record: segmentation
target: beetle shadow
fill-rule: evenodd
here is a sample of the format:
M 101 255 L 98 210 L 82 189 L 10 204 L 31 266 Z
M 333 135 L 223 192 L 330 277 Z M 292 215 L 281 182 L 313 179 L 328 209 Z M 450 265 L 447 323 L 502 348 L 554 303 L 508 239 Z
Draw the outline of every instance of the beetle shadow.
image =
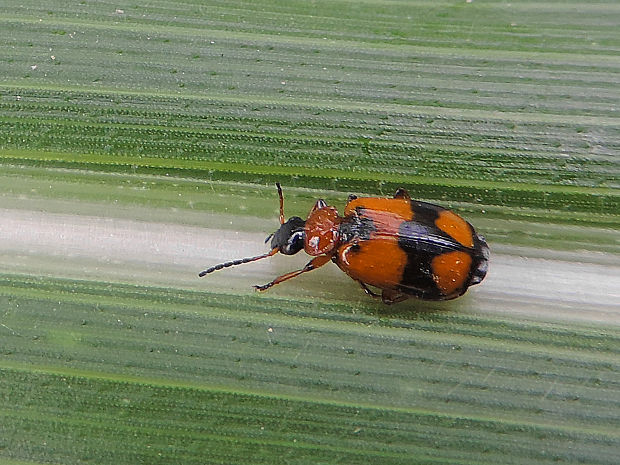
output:
M 388 305 L 377 299 L 372 302 L 367 302 L 359 301 L 359 306 L 357 310 L 371 316 L 382 318 L 409 320 L 427 319 L 435 315 L 462 315 L 464 308 L 472 306 L 470 305 L 465 305 L 469 299 L 466 296 L 461 298 L 448 301 L 426 301 L 414 298 L 408 299 L 402 302 Z
M 399 319 L 405 321 L 412 321 L 431 318 L 437 316 L 461 315 L 472 311 L 475 307 L 474 300 L 467 294 L 452 300 L 444 301 L 435 301 L 423 300 L 412 297 L 404 301 L 389 305 L 382 302 L 381 298 L 374 298 L 366 295 L 360 287 L 350 280 L 335 272 L 331 281 L 324 276 L 313 275 L 306 278 L 303 288 L 309 297 L 315 297 L 320 296 L 321 301 L 334 303 L 340 311 L 357 313 L 368 317 L 379 318 Z M 374 288 L 373 292 L 381 292 Z M 312 280 L 313 277 L 320 278 Z

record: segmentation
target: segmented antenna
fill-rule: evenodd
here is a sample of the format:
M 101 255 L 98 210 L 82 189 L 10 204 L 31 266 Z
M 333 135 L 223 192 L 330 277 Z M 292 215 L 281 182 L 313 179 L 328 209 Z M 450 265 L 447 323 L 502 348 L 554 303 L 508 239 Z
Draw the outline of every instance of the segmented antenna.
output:
M 275 248 L 268 252 L 268 253 L 253 257 L 249 257 L 235 260 L 219 264 L 209 268 L 203 271 L 198 274 L 199 277 L 203 277 L 208 274 L 225 268 L 243 264 L 255 261 L 272 256 L 278 252 L 279 248 Z
M 265 254 L 253 257 L 243 258 L 219 264 L 209 268 L 199 273 L 198 276 L 203 277 L 208 274 L 222 269 L 255 261 L 274 255 L 280 250 L 277 246 L 269 252 Z M 284 204 L 282 188 L 278 181 L 276 185 L 278 191 L 279 201 L 279 219 L 281 225 L 285 223 L 283 204 Z M 265 243 L 266 243 L 273 237 L 273 233 L 266 238 Z
M 285 220 L 283 206 L 284 201 L 283 200 L 283 194 L 281 186 L 279 182 L 276 182 L 276 186 L 278 191 L 279 199 L 279 210 L 280 212 L 279 216 L 280 224 L 284 224 Z

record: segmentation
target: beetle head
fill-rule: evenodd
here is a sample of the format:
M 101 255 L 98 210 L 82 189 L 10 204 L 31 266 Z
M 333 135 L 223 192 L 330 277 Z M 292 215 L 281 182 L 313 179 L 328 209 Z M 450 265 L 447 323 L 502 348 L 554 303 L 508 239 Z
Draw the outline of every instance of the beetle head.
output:
M 266 238 L 265 243 L 271 240 L 271 250 L 261 255 L 233 260 L 215 265 L 199 273 L 199 276 L 202 277 L 213 272 L 226 268 L 256 261 L 272 256 L 279 252 L 285 255 L 291 255 L 295 254 L 304 248 L 305 240 L 305 222 L 302 218 L 294 216 L 285 222 L 284 218 L 283 203 L 283 196 L 280 184 L 276 182 L 279 198 L 279 202 L 280 206 L 279 211 L 280 228 Z
M 293 215 L 289 220 L 282 224 L 278 230 L 266 238 L 267 243 L 271 238 L 271 249 L 278 249 L 279 252 L 285 255 L 293 255 L 295 254 L 304 248 L 305 230 L 305 221 L 301 218 Z

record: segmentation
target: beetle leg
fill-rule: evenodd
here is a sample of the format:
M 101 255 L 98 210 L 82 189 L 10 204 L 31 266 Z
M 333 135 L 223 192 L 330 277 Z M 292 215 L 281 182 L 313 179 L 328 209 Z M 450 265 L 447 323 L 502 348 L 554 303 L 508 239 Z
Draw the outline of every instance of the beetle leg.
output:
M 401 199 L 405 199 L 410 200 L 410 196 L 407 190 L 403 188 L 398 188 L 394 195 L 394 198 Z
M 408 299 L 410 296 L 395 290 L 384 289 L 382 293 L 382 299 L 383 303 L 389 305 L 401 302 Z
M 358 281 L 358 282 L 365 293 L 371 297 L 376 298 L 382 297 L 378 294 L 377 294 L 367 287 L 367 286 L 364 282 L 360 281 Z
M 327 205 L 326 201 L 323 199 L 318 199 L 315 204 L 311 211 L 311 213 L 315 211 L 326 207 Z
M 298 276 L 303 273 L 313 270 L 322 266 L 331 260 L 331 255 L 322 255 L 314 258 L 303 267 L 302 269 L 287 273 L 278 277 L 272 281 L 264 285 L 258 285 L 254 286 L 255 290 L 264 291 L 274 286 L 275 285 Z

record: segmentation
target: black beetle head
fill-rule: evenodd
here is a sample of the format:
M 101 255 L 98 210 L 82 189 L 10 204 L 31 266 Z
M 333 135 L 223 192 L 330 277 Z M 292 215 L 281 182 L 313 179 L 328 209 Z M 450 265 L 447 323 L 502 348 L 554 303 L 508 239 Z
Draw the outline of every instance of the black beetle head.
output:
M 268 237 L 265 242 L 269 241 L 271 238 L 271 248 L 273 249 L 277 248 L 279 252 L 285 255 L 291 255 L 295 254 L 304 248 L 305 230 L 305 222 L 301 217 L 294 216 L 281 225 L 279 229 Z
M 271 240 L 271 251 L 257 256 L 249 257 L 233 260 L 215 265 L 200 272 L 198 276 L 202 277 L 215 271 L 234 266 L 257 261 L 272 256 L 278 252 L 287 255 L 291 255 L 295 254 L 304 248 L 305 238 L 305 222 L 302 218 L 295 216 L 284 222 L 283 199 L 282 189 L 279 183 L 276 183 L 280 203 L 279 216 L 281 227 L 276 231 L 266 238 L 265 243 Z M 257 289 L 264 290 L 280 281 L 275 281 L 265 286 L 258 286 Z

